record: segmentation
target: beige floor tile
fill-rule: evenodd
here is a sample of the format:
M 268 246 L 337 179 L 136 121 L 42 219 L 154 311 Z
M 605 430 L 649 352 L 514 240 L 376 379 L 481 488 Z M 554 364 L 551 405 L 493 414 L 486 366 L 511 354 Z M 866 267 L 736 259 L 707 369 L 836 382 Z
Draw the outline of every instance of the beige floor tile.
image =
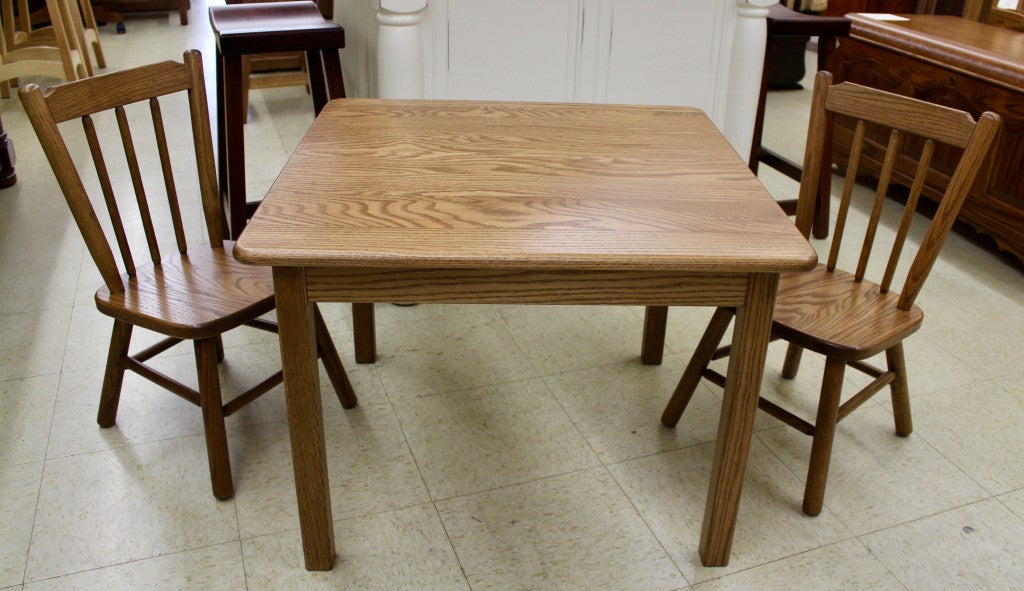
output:
M 474 589 L 676 589 L 687 584 L 620 489 L 603 467 L 438 502 L 438 510 L 467 577 Z
M 1012 511 L 1013 511 L 1024 520 L 1024 489 L 1019 489 L 1019 490 L 1007 493 L 999 497 L 999 500 Z
M 64 354 L 71 311 L 71 306 L 63 308 L 56 308 L 0 315 L 0 381 L 59 372 Z
M 729 566 L 710 568 L 701 566 L 697 551 L 703 517 L 714 444 L 703 445 L 613 465 L 608 468 L 689 582 L 694 584 L 780 559 L 852 537 L 847 528 L 826 509 L 816 518 L 809 518 L 800 511 L 803 484 L 764 446 L 754 439 L 751 448 Z
M 498 317 L 492 311 L 482 310 L 405 323 L 378 331 L 378 371 L 390 399 L 394 401 L 463 390 L 515 381 L 535 376 L 535 372 Z
M 59 373 L 41 376 L 0 382 L 0 407 L 3 411 L 0 415 L 0 467 L 43 460 L 45 456 L 55 398 L 61 377 Z
M 116 565 L 36 582 L 25 586 L 30 591 L 72 591 L 88 589 L 103 589 L 107 591 L 178 591 L 184 589 L 200 589 L 212 591 L 242 591 L 246 589 L 241 549 L 238 541 Z
M 10 314 L 41 310 L 62 309 L 72 305 L 75 299 L 78 272 L 81 262 L 81 254 L 74 253 L 68 256 L 33 260 L 0 265 L 0 314 Z
M 456 393 L 426 397 L 395 403 L 395 411 L 428 489 L 434 499 L 459 496 L 599 465 L 598 459 L 540 379 L 534 379 Z
M 956 387 L 965 387 L 989 379 L 987 375 L 964 362 L 952 352 L 943 340 L 930 338 L 931 330 L 930 323 L 933 319 L 926 307 L 926 320 L 920 331 L 905 341 L 904 350 L 907 367 L 908 385 L 911 396 L 916 397 Z M 850 377 L 856 376 L 858 385 L 863 386 L 870 382 L 872 378 L 848 368 L 847 372 Z M 881 403 L 890 400 L 890 391 L 886 388 L 873 397 Z M 868 361 L 879 367 L 885 368 L 885 358 L 883 353 Z
M 172 440 L 126 447 L 46 461 L 26 573 L 27 582 L 140 559 L 212 545 L 239 539 L 233 501 L 216 501 L 211 493 L 204 437 L 187 437 Z
M 992 494 L 998 494 L 1024 487 L 1024 430 L 1020 429 L 1024 421 L 1024 399 L 1020 395 L 1020 378 L 979 383 L 967 388 L 956 388 L 930 395 L 914 406 L 916 432 Z
M 839 424 L 834 444 L 825 498 L 825 505 L 856 534 L 860 535 L 976 501 L 990 495 L 918 435 L 902 438 L 895 435 L 892 416 L 885 408 L 878 407 L 862 408 Z M 756 437 L 765 444 L 801 479 L 805 479 L 810 454 L 811 438 L 787 427 L 757 433 Z
M 33 520 L 37 505 L 37 499 L 43 468 L 43 462 L 14 465 L 0 468 L 0 540 L 4 540 L 0 547 L 0 587 L 21 584 L 24 579 L 26 560 L 32 535 Z
M 999 590 L 1024 588 L 1024 522 L 993 498 L 872 534 L 861 538 L 868 548 L 909 590 Z
M 740 591 L 756 589 L 760 591 L 788 591 L 794 588 L 795 581 L 803 589 L 812 589 L 816 591 L 902 591 L 906 588 L 855 538 L 813 550 L 695 586 L 693 591 Z
M 111 317 L 100 314 L 92 300 L 92 294 L 95 290 L 95 286 L 90 293 L 88 302 L 75 306 L 72 311 L 66 348 L 62 366 L 62 371 L 71 371 L 90 368 L 101 368 L 105 366 L 114 321 Z M 163 337 L 157 333 L 141 328 L 133 329 L 130 352 L 134 353 L 160 341 Z M 185 354 L 189 349 L 187 344 L 181 343 L 163 355 Z
M 428 501 L 429 497 L 394 413 L 388 405 L 361 406 L 325 418 L 325 433 L 333 515 L 336 520 L 409 506 Z M 288 530 L 297 527 L 298 519 L 289 437 L 286 422 L 272 422 L 232 433 L 231 446 L 234 465 L 239 525 L 243 538 Z
M 603 462 L 611 463 L 715 440 L 721 405 L 720 397 L 705 385 L 700 386 L 676 429 L 668 429 L 661 425 L 660 416 L 679 379 L 686 355 L 666 357 L 662 366 L 644 366 L 635 361 L 545 377 L 545 381 L 581 433 Z
M 465 590 L 469 589 L 434 507 L 428 503 L 403 509 L 335 522 L 335 535 L 338 558 L 331 572 L 311 572 L 304 569 L 298 530 L 244 540 L 243 547 L 248 589 L 254 591 L 263 589 L 282 590 L 344 589 L 361 591 L 407 589 Z
M 639 360 L 643 326 L 631 308 L 618 306 L 508 306 L 500 309 L 502 320 L 535 369 L 542 375 Z

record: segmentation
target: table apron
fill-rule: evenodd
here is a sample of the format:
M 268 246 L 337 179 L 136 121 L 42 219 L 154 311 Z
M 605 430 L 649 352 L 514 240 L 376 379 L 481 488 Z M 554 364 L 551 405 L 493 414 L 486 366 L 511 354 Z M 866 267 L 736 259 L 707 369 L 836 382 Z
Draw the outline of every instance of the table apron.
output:
M 710 306 L 743 306 L 749 278 L 749 274 L 717 274 L 653 271 L 586 270 L 458 269 L 319 267 L 306 269 L 307 298 L 312 301 L 422 303 L 533 304 L 620 305 L 672 306 L 679 305 Z

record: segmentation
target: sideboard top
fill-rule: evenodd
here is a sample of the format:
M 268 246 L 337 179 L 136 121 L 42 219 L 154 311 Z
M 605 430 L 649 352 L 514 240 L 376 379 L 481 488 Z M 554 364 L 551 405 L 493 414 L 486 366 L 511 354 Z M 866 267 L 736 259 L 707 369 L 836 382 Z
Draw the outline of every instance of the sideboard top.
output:
M 853 13 L 846 16 L 852 21 L 851 37 L 879 45 L 1016 90 L 1024 90 L 1024 34 L 1006 29 L 954 16 L 938 15 L 900 15 L 906 20 L 882 20 L 866 14 Z

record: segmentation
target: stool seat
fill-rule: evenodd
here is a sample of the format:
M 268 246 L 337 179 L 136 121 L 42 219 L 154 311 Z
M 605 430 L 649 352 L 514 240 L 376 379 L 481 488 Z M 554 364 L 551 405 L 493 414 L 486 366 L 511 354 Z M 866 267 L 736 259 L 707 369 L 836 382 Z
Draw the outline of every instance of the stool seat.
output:
M 214 6 L 209 8 L 210 22 L 221 53 L 225 55 L 243 55 L 265 53 L 271 50 L 275 52 L 302 51 L 343 48 L 345 44 L 344 27 L 324 18 L 315 4 L 310 1 L 292 1 Z

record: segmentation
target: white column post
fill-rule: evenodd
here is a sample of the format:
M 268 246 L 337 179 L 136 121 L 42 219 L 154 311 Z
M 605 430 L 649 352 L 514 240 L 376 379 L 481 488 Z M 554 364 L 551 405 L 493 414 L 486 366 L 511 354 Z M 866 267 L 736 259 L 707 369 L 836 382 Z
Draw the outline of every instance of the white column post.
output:
M 778 0 L 736 0 L 737 17 L 730 61 L 728 86 L 726 98 L 726 114 L 723 132 L 737 152 L 747 161 L 750 155 L 766 47 L 768 6 L 775 4 Z
M 377 49 L 377 64 L 378 98 L 424 98 L 423 51 L 421 29 L 422 13 L 426 9 L 428 0 L 377 0 L 377 18 L 378 26 Z

